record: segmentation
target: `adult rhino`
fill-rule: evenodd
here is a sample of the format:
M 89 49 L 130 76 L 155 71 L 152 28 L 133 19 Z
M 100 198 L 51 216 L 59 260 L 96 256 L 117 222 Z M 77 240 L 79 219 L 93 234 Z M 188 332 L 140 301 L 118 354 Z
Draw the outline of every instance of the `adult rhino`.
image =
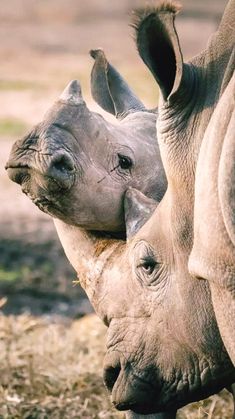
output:
M 141 11 L 136 23 L 138 51 L 153 74 L 161 89 L 161 96 L 157 126 L 157 133 L 160 143 L 161 154 L 167 174 L 169 188 L 166 201 L 170 195 L 171 207 L 175 209 L 172 223 L 179 232 L 183 228 L 184 236 L 191 238 L 186 249 L 193 249 L 189 262 L 189 272 L 197 277 L 208 280 L 211 288 L 213 304 L 221 333 L 232 360 L 235 364 L 235 235 L 234 231 L 235 221 L 234 213 L 235 207 L 234 173 L 235 169 L 234 104 L 235 34 L 235 0 L 229 0 L 219 28 L 210 40 L 207 49 L 189 63 L 183 63 L 179 42 L 173 23 L 172 13 L 169 13 L 171 6 L 166 6 L 160 13 L 148 12 L 146 16 Z M 183 214 L 181 207 L 174 204 L 178 201 L 183 202 L 187 211 Z M 194 191 L 196 186 L 195 205 L 193 218 Z M 191 232 L 194 219 L 194 233 Z M 183 216 L 183 221 L 177 219 Z M 191 240 L 193 233 L 195 240 Z M 197 173 L 195 181 L 195 169 Z
M 129 409 L 144 414 L 177 408 L 191 401 L 202 398 L 228 384 L 234 380 L 234 368 L 223 345 L 214 314 L 208 281 L 198 281 L 189 274 L 188 263 L 193 244 L 193 224 L 195 171 L 199 153 L 206 129 L 220 99 L 229 87 L 234 68 L 234 25 L 235 1 L 231 0 L 228 4 L 219 28 L 210 41 L 206 50 L 188 64 L 184 64 L 174 23 L 176 7 L 164 4 L 157 9 L 139 12 L 136 24 L 138 50 L 158 81 L 161 91 L 157 128 L 161 154 L 168 179 L 168 190 L 152 216 L 141 229 L 137 232 L 143 209 L 148 207 L 147 203 L 143 204 L 143 195 L 135 189 L 128 189 L 125 198 L 126 228 L 129 239 L 128 245 L 115 240 L 107 246 L 105 240 L 95 243 L 88 237 L 81 237 L 77 229 L 56 220 L 57 230 L 68 257 L 80 276 L 81 282 L 97 312 L 108 326 L 107 351 L 104 376 L 106 384 L 112 395 L 113 402 L 118 409 Z M 90 256 L 87 267 L 81 266 L 81 245 Z
M 129 186 L 135 187 L 151 198 L 160 200 L 165 192 L 167 184 L 156 138 L 156 113 L 148 111 L 130 89 L 122 77 L 108 62 L 102 50 L 95 50 L 91 52 L 95 60 L 91 75 L 91 88 L 94 99 L 102 108 L 116 116 L 117 122 L 109 122 L 99 114 L 90 111 L 83 100 L 80 86 L 77 81 L 71 82 L 40 123 L 25 137 L 14 144 L 7 164 L 8 172 L 12 180 L 20 184 L 23 190 L 41 210 L 70 224 L 81 226 L 87 230 L 103 231 L 125 235 L 123 200 L 124 193 Z

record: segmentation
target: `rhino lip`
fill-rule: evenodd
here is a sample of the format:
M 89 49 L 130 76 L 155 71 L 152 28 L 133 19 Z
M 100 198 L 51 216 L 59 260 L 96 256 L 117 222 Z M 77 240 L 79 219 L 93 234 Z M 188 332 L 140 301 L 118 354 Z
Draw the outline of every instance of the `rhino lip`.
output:
M 140 414 L 146 414 L 153 413 L 148 406 L 146 408 L 146 401 L 150 394 L 153 398 L 154 393 L 155 395 L 156 390 L 151 381 L 134 369 L 132 363 L 125 360 L 120 357 L 120 351 L 112 351 L 107 353 L 105 357 L 103 378 L 106 386 L 110 393 L 113 405 L 119 410 L 130 410 Z
M 11 169 L 30 169 L 29 165 L 24 163 L 16 162 L 9 160 L 6 164 L 5 167 L 6 170 Z

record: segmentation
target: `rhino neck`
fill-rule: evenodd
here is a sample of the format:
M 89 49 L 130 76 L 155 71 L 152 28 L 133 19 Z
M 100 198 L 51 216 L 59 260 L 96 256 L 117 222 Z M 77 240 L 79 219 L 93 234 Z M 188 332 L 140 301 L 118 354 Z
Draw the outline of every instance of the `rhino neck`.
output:
M 123 246 L 124 240 L 107 237 L 104 235 L 98 235 L 97 232 L 91 232 L 81 228 L 69 225 L 58 219 L 54 219 L 54 223 L 60 240 L 66 255 L 69 261 L 77 273 L 82 286 L 87 293 L 90 300 L 92 301 L 94 286 L 103 274 L 104 270 L 108 270 L 109 266 L 117 252 L 119 247 Z

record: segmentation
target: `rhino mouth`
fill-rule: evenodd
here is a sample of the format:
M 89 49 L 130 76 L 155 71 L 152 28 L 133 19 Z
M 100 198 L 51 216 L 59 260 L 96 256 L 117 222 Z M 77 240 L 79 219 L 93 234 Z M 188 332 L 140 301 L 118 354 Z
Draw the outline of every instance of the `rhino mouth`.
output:
M 160 371 L 158 366 L 152 363 L 145 367 L 138 366 L 135 361 L 128 361 L 127 356 L 118 350 L 107 352 L 105 359 L 104 366 L 104 382 L 111 395 L 111 401 L 118 410 L 131 410 L 137 414 L 144 415 L 156 414 L 166 410 L 170 411 L 174 411 L 189 403 L 208 397 L 208 396 L 221 390 L 224 386 L 224 375 L 228 385 L 234 383 L 234 370 L 230 367 L 230 371 L 226 376 L 226 364 L 221 365 L 220 371 L 214 370 L 215 366 L 211 366 L 210 372 L 208 366 L 203 369 L 202 365 L 197 371 L 198 366 L 195 366 L 194 373 L 191 366 L 186 372 L 173 370 L 164 374 Z M 221 377 L 221 381 L 216 376 L 217 374 Z
M 5 167 L 9 177 L 12 181 L 21 185 L 24 193 L 23 188 L 30 183 L 35 184 L 43 185 L 44 189 L 54 193 L 54 194 L 70 190 L 74 184 L 76 179 L 76 169 L 74 161 L 72 157 L 69 153 L 63 151 L 54 153 L 53 157 L 46 159 L 42 159 L 38 164 L 37 159 L 30 160 L 10 158 Z
M 138 414 L 150 414 L 155 412 L 155 407 L 146 402 L 149 400 L 154 400 L 157 391 L 156 386 L 151 383 L 156 380 L 151 379 L 148 374 L 142 374 L 135 370 L 131 362 L 129 362 L 125 359 L 120 360 L 120 353 L 114 351 L 107 354 L 105 358 L 104 372 L 103 374 L 104 382 L 108 390 L 111 394 L 111 400 L 116 409 L 121 411 L 130 410 Z

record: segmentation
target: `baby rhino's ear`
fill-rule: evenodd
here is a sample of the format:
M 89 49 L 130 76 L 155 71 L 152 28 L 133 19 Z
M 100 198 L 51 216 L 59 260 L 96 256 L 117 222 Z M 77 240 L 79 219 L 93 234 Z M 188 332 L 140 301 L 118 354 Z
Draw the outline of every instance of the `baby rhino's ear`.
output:
M 132 188 L 128 188 L 125 195 L 124 202 L 124 207 L 126 230 L 126 235 L 128 240 L 139 231 L 139 230 L 150 217 L 156 208 L 158 204 L 158 202 L 152 199 L 147 197 L 141 192 L 136 189 Z
M 96 50 L 91 50 L 90 54 L 95 60 L 91 75 L 91 90 L 93 99 L 106 111 L 116 116 L 116 118 L 122 118 L 130 112 L 144 111 L 145 109 L 144 105 L 132 91 L 126 82 L 116 69 L 108 62 L 104 53 L 100 48 Z

